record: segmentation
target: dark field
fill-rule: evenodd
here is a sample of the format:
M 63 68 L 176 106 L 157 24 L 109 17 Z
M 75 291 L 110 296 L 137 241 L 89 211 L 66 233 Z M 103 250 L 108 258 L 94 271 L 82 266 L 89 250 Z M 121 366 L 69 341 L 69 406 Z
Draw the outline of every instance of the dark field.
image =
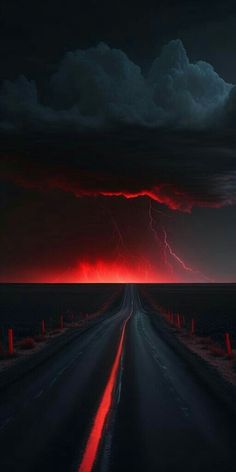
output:
M 120 284 L 0 284 L 0 328 L 4 330 L 8 327 L 14 327 L 17 336 L 24 336 L 35 332 L 39 329 L 41 320 L 45 318 L 48 328 L 56 327 L 60 314 L 64 315 L 65 321 L 70 321 L 72 312 L 76 320 L 83 319 L 89 314 L 104 310 L 109 303 L 114 304 L 114 308 L 121 302 L 124 286 Z M 199 335 L 209 335 L 220 341 L 226 331 L 231 333 L 236 347 L 236 284 L 142 284 L 138 285 L 143 305 L 151 306 L 154 312 L 158 305 L 175 313 L 181 313 L 185 317 L 187 326 L 191 321 L 191 317 L 196 319 L 196 330 Z
M 86 317 L 87 314 L 92 314 L 100 310 L 104 310 L 109 303 L 114 303 L 114 305 L 120 302 L 123 293 L 122 286 L 117 284 L 0 284 L 0 327 L 4 332 L 7 327 L 14 327 L 16 336 L 23 336 L 33 334 L 39 330 L 41 320 L 44 319 L 48 328 L 56 328 L 60 315 L 63 314 L 65 322 L 71 321 L 72 313 L 75 320 L 78 321 Z
M 234 343 L 236 349 L 236 284 L 158 284 L 139 285 L 143 297 L 144 305 L 149 306 L 155 311 L 155 306 L 160 305 L 165 310 L 184 315 L 186 321 L 186 325 L 190 326 L 191 319 L 195 317 L 196 323 L 196 334 L 210 336 L 220 342 L 223 342 L 223 336 L 225 332 L 229 332 L 232 336 Z

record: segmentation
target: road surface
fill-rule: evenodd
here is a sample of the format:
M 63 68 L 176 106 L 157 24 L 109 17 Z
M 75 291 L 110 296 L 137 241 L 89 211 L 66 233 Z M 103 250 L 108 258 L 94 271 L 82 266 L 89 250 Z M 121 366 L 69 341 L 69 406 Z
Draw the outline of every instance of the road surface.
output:
M 193 375 L 185 363 L 159 336 L 152 326 L 148 314 L 143 309 L 136 286 L 126 286 L 123 304 L 119 311 L 81 335 L 68 346 L 28 375 L 0 393 L 0 472 L 79 472 L 100 471 L 104 472 L 145 471 L 171 472 L 176 471 L 236 471 L 235 444 L 235 422 Z

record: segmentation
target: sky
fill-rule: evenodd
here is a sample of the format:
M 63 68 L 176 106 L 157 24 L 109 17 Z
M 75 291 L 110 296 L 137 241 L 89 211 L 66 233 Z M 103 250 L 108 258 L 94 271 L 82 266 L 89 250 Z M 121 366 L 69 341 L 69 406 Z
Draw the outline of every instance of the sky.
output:
M 0 236 L 0 282 L 236 282 L 235 255 L 236 225 L 236 163 L 235 159 L 236 75 L 236 7 L 232 1 L 219 2 L 215 1 L 116 2 L 100 1 L 73 2 L 8 1 L 1 1 L 0 20 L 1 25 L 0 48 L 1 67 L 0 100 L 0 165 L 2 230 Z

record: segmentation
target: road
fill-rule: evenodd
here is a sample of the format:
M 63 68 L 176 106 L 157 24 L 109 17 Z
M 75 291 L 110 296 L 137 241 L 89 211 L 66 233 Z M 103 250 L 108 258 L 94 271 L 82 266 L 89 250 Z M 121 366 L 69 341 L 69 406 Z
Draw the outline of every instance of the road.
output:
M 79 336 L 68 346 L 28 375 L 0 393 L 0 472 L 86 472 L 90 470 L 106 472 L 131 471 L 158 471 L 162 472 L 181 471 L 236 471 L 234 419 L 225 411 L 192 373 L 187 365 L 160 337 L 152 325 L 147 312 L 143 309 L 136 286 L 126 286 L 123 303 L 120 310 Z

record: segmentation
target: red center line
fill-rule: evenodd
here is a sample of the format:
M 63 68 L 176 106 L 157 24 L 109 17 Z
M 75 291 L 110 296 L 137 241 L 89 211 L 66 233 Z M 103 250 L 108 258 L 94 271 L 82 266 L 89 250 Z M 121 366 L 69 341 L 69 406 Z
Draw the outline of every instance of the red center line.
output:
M 89 436 L 87 442 L 81 463 L 78 469 L 78 472 L 91 472 L 93 468 L 96 458 L 100 442 L 102 438 L 103 431 L 107 416 L 110 410 L 112 402 L 112 398 L 117 376 L 124 343 L 124 337 L 127 323 L 131 315 L 130 315 L 124 323 L 117 352 L 115 358 L 109 378 L 107 383 L 95 417 L 93 425 Z

